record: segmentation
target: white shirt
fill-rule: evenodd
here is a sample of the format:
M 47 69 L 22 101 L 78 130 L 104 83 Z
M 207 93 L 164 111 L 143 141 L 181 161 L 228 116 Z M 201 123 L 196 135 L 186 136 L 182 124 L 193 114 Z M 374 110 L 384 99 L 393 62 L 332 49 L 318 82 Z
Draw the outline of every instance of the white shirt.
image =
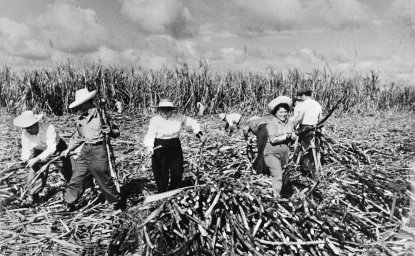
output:
M 301 107 L 300 106 L 302 102 L 297 102 L 295 107 L 294 108 L 293 112 L 293 116 L 289 118 L 289 121 L 292 122 L 298 117 L 300 110 Z
M 242 115 L 238 113 L 229 113 L 231 114 L 226 114 L 225 119 L 228 124 L 231 129 L 232 127 L 232 129 L 236 127 L 239 122 L 240 122 Z
M 173 113 L 169 119 L 166 119 L 159 115 L 153 117 L 150 121 L 148 131 L 144 138 L 144 145 L 149 148 L 152 148 L 154 145 L 154 141 L 156 138 L 161 139 L 165 139 L 178 138 L 180 134 L 180 131 L 183 125 L 192 128 L 193 132 L 196 134 L 201 131 L 199 123 L 194 119 L 178 113 Z
M 299 107 L 298 111 L 300 112 L 304 112 L 304 115 L 302 120 L 299 124 L 306 125 L 315 125 L 317 124 L 319 120 L 318 119 L 320 115 L 322 112 L 322 108 L 320 104 L 316 101 L 312 99 L 307 99 L 298 105 Z
M 57 145 L 60 139 L 60 138 L 56 133 L 56 131 L 53 125 L 47 123 L 39 122 L 39 130 L 36 135 L 32 135 L 28 133 L 25 129 L 22 129 L 22 137 L 21 135 L 22 143 L 22 149 L 21 160 L 26 161 L 33 157 L 34 150 L 44 151 L 37 156 L 42 161 L 44 161 L 52 155 L 56 151 Z

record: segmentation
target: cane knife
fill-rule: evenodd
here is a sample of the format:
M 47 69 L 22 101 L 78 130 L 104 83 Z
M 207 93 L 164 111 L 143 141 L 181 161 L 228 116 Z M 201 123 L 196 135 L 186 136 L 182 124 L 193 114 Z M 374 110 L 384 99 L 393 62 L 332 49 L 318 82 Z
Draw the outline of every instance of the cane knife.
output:
M 107 134 L 103 133 L 105 150 L 106 150 L 108 160 L 110 175 L 114 182 L 117 192 L 120 192 L 120 184 L 118 180 L 117 173 L 115 167 L 116 167 L 115 162 L 115 158 L 110 142 L 110 138 L 109 134 Z M 98 108 L 100 113 L 100 118 L 102 126 L 106 126 L 111 128 L 110 125 L 109 118 L 106 112 L 106 110 L 105 103 L 106 103 L 105 99 L 101 98 L 100 99 L 100 103 Z

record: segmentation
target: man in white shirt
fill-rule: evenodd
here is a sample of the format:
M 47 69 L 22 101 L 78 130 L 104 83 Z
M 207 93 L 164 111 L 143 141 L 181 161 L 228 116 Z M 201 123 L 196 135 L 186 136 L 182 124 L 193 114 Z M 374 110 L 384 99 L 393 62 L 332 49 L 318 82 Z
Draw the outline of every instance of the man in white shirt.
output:
M 299 123 L 299 132 L 301 132 L 317 125 L 322 118 L 322 108 L 320 104 L 312 98 L 312 91 L 309 87 L 298 91 L 297 96 L 299 96 L 302 101 L 296 109 L 299 112 L 293 123 L 294 128 Z M 309 131 L 299 137 L 299 141 L 302 147 L 304 152 L 308 152 L 310 148 L 318 151 L 319 147 L 319 143 L 317 138 L 315 137 L 315 133 L 314 129 Z M 310 170 L 313 168 L 311 162 L 313 162 L 313 154 L 311 151 L 304 159 L 302 163 L 303 170 Z
M 24 111 L 22 114 L 14 119 L 13 124 L 18 127 L 22 128 L 21 140 L 22 146 L 21 159 L 29 170 L 27 177 L 27 182 L 30 183 L 35 176 L 37 171 L 54 155 L 57 156 L 61 152 L 67 148 L 66 144 L 57 134 L 53 125 L 39 121 L 43 115 L 36 115 L 31 111 Z M 28 192 L 32 197 L 29 201 L 35 201 L 38 199 L 38 195 L 43 189 L 46 183 L 48 174 L 48 170 L 44 170 L 34 182 L 32 186 L 28 188 Z M 61 171 L 66 181 L 68 182 L 72 176 L 72 172 L 69 158 L 61 158 L 60 160 L 53 163 L 55 167 Z

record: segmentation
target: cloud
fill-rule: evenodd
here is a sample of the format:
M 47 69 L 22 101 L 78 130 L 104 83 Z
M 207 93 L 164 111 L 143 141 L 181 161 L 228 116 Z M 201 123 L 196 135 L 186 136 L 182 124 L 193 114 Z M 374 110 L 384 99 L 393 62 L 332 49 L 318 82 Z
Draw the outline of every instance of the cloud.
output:
M 267 20 L 276 24 L 294 24 L 300 21 L 304 15 L 303 11 L 301 4 L 299 0 L 259 0 L 255 1 L 243 0 L 234 0 L 235 5 L 245 10 L 254 14 L 259 18 L 261 17 Z
M 364 24 L 369 23 L 371 14 L 364 4 L 360 1 L 356 0 L 344 0 L 340 1 L 334 0 L 315 0 L 311 1 L 305 0 L 259 0 L 255 1 L 243 0 L 233 0 L 234 5 L 243 11 L 239 16 L 240 19 L 246 18 L 244 24 L 250 29 L 262 31 L 265 29 L 274 29 L 279 31 L 288 30 L 295 30 L 307 28 L 316 29 L 327 28 L 336 29 L 343 28 L 358 27 Z
M 19 23 L 15 21 L 5 18 L 0 17 L 0 35 L 5 38 L 13 40 L 30 38 L 33 34 L 33 32 L 31 28 L 25 24 L 23 23 Z
M 9 19 L 5 18 L 0 18 L 0 48 L 3 52 L 11 57 L 19 57 L 34 60 L 40 60 L 47 59 L 51 56 L 49 52 L 42 42 L 35 38 L 33 38 L 35 34 L 34 30 L 30 27 L 23 23 L 19 23 Z
M 35 26 L 43 38 L 49 42 L 51 46 L 61 51 L 70 53 L 89 52 L 97 50 L 107 37 L 107 33 L 104 27 L 98 24 L 95 11 L 91 9 L 82 9 L 71 4 L 57 1 L 47 6 L 46 12 L 35 19 Z
M 191 16 L 189 9 L 179 0 L 122 0 L 121 7 L 121 13 L 127 17 L 132 22 L 137 25 L 140 30 L 146 33 L 153 34 L 162 34 L 167 33 L 176 38 L 186 37 L 193 33 L 193 29 L 190 22 Z

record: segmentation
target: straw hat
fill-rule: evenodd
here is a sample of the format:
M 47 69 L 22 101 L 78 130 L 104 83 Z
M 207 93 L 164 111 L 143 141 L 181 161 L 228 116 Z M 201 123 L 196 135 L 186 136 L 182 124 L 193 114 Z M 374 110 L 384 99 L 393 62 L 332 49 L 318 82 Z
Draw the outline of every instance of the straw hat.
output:
M 164 99 L 160 99 L 159 104 L 157 106 L 153 106 L 153 107 L 158 108 L 176 108 L 176 106 L 174 106 L 173 101 L 171 99 L 167 98 L 162 98 Z
M 43 116 L 43 114 L 37 115 L 36 115 L 31 111 L 23 111 L 20 116 L 16 117 L 13 121 L 13 125 L 14 125 L 18 127 L 26 128 L 31 126 L 39 121 Z
M 292 99 L 290 97 L 284 96 L 280 96 L 274 99 L 270 102 L 267 104 L 268 110 L 271 114 L 272 112 L 276 106 L 282 103 L 288 104 L 288 105 L 291 109 L 292 103 Z
M 86 102 L 94 97 L 96 97 L 95 96 L 97 92 L 96 90 L 89 92 L 88 89 L 84 88 L 83 89 L 77 90 L 75 93 L 75 101 L 70 104 L 69 107 L 69 108 L 73 108 L 78 106 Z

